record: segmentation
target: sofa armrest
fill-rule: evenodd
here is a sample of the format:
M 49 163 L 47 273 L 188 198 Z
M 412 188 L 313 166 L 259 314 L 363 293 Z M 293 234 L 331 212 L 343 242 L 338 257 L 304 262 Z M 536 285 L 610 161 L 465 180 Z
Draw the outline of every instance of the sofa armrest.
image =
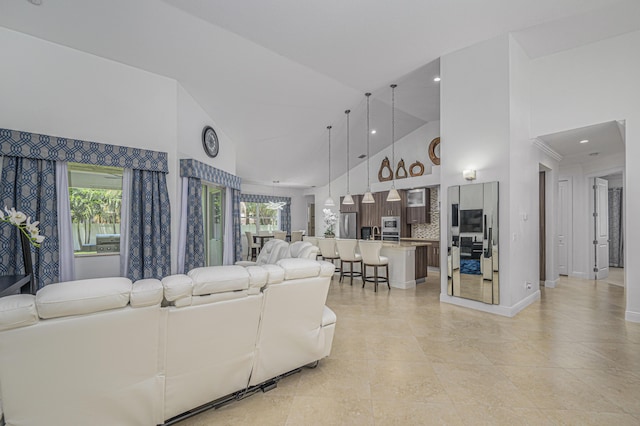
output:
M 333 324 L 335 324 L 337 320 L 337 317 L 335 313 L 329 308 L 325 305 L 324 308 L 322 318 L 321 326 L 324 327 Z

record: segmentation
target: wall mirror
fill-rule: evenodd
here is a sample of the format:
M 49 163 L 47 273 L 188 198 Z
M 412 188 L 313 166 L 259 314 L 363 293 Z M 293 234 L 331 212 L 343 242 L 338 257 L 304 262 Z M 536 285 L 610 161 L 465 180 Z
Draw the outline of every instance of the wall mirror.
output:
M 448 238 L 448 295 L 479 301 L 490 304 L 499 304 L 499 270 L 498 256 L 499 250 L 498 243 L 499 239 L 498 218 L 498 182 L 491 182 L 448 187 L 448 221 L 449 225 Z

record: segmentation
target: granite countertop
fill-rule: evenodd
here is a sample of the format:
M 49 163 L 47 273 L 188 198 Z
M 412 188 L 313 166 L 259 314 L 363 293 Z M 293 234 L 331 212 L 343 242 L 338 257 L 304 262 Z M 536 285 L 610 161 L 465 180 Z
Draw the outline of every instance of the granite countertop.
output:
M 397 243 L 385 241 L 383 244 L 383 247 L 394 248 L 398 248 L 403 249 L 413 247 L 424 247 L 431 246 L 433 242 L 425 241 L 401 241 Z
M 439 239 L 435 239 L 417 238 L 408 238 L 404 237 L 399 239 L 402 241 L 413 242 L 421 242 L 438 243 L 440 242 Z

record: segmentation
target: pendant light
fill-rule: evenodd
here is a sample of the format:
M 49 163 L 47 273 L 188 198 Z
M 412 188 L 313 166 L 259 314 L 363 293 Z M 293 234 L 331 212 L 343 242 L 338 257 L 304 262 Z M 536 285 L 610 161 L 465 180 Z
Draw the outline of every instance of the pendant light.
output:
M 266 203 L 266 208 L 272 210 L 282 210 L 283 208 L 287 203 L 282 201 L 270 201 Z M 273 180 L 272 191 L 273 198 L 275 198 L 276 197 L 275 192 L 275 184 L 279 184 L 281 182 L 278 180 Z
M 366 133 L 367 137 L 367 189 L 365 193 L 361 202 L 370 204 L 371 203 L 376 203 L 371 192 L 370 185 L 369 159 L 370 155 L 369 149 L 370 141 L 370 106 L 369 104 L 371 93 L 365 93 L 367 101 L 367 129 Z
M 350 173 L 349 164 L 349 156 L 350 152 L 349 148 L 350 144 L 349 137 L 350 136 L 349 131 L 350 130 L 349 125 L 349 120 L 350 110 L 346 110 L 345 112 L 347 120 L 347 137 L 346 135 L 347 143 L 347 193 L 342 202 L 342 204 L 347 205 L 353 205 L 354 203 L 353 199 L 350 193 L 350 186 L 349 177 Z
M 324 205 L 328 207 L 332 207 L 335 206 L 335 202 L 331 196 L 331 130 L 332 126 L 327 126 L 328 132 L 328 144 L 329 160 L 328 162 L 329 166 L 328 170 L 329 180 L 328 186 L 329 191 L 329 195 L 327 199 L 326 200 Z
M 395 135 L 394 131 L 395 123 L 395 88 L 398 86 L 395 84 L 390 85 L 392 92 L 392 104 L 391 131 L 392 149 L 392 186 L 387 198 L 386 202 L 393 202 L 400 201 L 401 199 L 399 194 L 395 187 L 395 172 L 394 174 L 393 169 L 395 166 L 395 149 L 394 151 L 395 143 Z

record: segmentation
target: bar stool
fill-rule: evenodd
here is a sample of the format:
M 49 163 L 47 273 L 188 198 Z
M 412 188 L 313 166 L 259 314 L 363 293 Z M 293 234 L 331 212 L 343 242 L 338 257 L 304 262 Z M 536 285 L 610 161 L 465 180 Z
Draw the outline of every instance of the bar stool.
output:
M 320 254 L 324 260 L 330 261 L 335 264 L 334 260 L 341 259 L 337 251 L 335 238 L 318 238 L 318 246 L 320 250 Z M 336 266 L 335 272 L 339 272 L 341 269 Z
M 388 258 L 380 255 L 380 253 L 382 246 L 382 241 L 370 241 L 360 240 L 359 243 L 360 251 L 362 258 L 364 268 L 363 271 L 363 289 L 367 281 L 368 282 L 375 282 L 374 291 L 377 292 L 378 283 L 382 283 L 386 282 L 390 291 L 389 277 Z M 386 272 L 386 276 L 382 277 L 378 275 L 378 268 L 385 266 Z M 367 276 L 367 267 L 374 267 L 374 276 Z
M 362 258 L 360 254 L 356 253 L 356 249 L 358 242 L 354 239 L 338 239 L 336 242 L 337 249 L 340 259 L 340 277 L 339 281 L 342 282 L 343 277 L 346 275 L 350 277 L 350 286 L 353 282 L 353 277 L 362 277 Z M 360 268 L 360 271 L 354 271 L 354 263 L 359 264 Z M 350 271 L 346 271 L 344 267 L 344 263 L 348 263 L 350 267 Z

